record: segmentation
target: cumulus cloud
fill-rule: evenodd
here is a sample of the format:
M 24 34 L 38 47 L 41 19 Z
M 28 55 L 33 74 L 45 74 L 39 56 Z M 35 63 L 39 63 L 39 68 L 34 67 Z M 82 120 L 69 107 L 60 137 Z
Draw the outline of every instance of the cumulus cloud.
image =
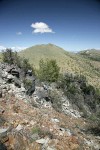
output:
M 35 22 L 37 23 L 32 23 L 31 27 L 33 28 L 33 32 L 31 33 L 54 33 L 52 29 L 45 23 L 41 22 Z
M 22 35 L 22 32 L 18 32 L 15 34 L 19 35 Z

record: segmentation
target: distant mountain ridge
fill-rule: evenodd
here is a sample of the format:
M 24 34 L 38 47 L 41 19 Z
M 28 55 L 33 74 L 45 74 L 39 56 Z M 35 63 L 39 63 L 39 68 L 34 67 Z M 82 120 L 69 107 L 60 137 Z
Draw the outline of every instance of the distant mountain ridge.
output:
M 92 49 L 88 49 L 90 50 L 86 50 L 79 52 L 79 54 L 84 56 L 85 57 L 95 61 L 100 61 L 100 50 Z
M 33 46 L 31 47 L 21 51 L 20 53 L 19 51 L 19 55 L 28 59 L 31 64 L 33 64 L 34 67 L 38 69 L 39 65 L 39 61 L 42 59 L 54 59 L 58 62 L 57 63 L 61 69 L 61 71 L 62 73 L 67 72 L 75 74 L 82 74 L 86 76 L 89 82 L 93 85 L 95 85 L 95 87 L 99 87 L 100 89 L 100 61 L 98 61 L 100 57 L 100 51 L 95 50 L 91 50 L 83 51 L 76 53 L 68 52 L 61 48 L 55 45 L 51 44 L 41 44 L 43 45 L 39 45 Z
M 64 61 L 66 57 L 65 52 L 66 51 L 61 48 L 55 45 L 51 44 L 46 44 L 48 45 L 43 44 L 41 45 L 39 45 L 33 46 L 24 50 L 20 52 L 20 55 L 25 57 L 29 59 L 30 63 L 32 64 L 37 68 L 39 64 L 39 60 L 42 59 L 47 59 L 45 58 L 52 59 L 56 59 L 58 63 L 62 60 L 62 63 L 64 58 Z

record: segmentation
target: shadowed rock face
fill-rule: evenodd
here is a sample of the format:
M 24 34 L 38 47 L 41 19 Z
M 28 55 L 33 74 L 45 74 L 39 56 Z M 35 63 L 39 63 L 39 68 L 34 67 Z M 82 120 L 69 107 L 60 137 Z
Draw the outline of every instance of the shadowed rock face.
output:
M 30 75 L 30 71 L 28 75 L 27 73 L 26 79 L 24 80 L 26 80 L 30 83 L 27 87 L 26 90 L 27 88 L 26 94 L 30 96 L 34 93 L 35 89 L 35 80 L 34 75 L 33 77 L 31 73 Z
M 18 79 L 20 76 L 19 70 L 18 66 L 16 70 L 16 67 L 12 66 L 11 68 L 8 69 L 10 70 L 6 71 L 14 76 L 16 76 Z
M 0 150 L 7 150 L 7 148 L 4 144 L 0 142 Z
M 0 126 L 1 126 L 5 123 L 5 119 L 1 116 L 0 117 Z

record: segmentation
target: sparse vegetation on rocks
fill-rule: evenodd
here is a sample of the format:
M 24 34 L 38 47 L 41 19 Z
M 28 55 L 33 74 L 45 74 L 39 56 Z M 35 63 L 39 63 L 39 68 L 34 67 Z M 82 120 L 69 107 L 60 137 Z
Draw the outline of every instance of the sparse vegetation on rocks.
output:
M 0 63 L 0 148 L 4 148 L 7 150 L 23 150 L 27 149 L 32 150 L 39 150 L 43 149 L 48 150 L 76 150 L 80 149 L 85 150 L 85 149 L 92 150 L 100 150 L 99 136 L 100 128 L 100 93 L 99 89 L 95 88 L 87 82 L 87 77 L 81 75 L 69 73 L 69 72 L 62 74 L 61 73 L 56 60 L 53 59 L 49 60 L 41 60 L 39 68 L 37 72 L 36 72 L 38 76 L 34 77 L 34 70 L 27 59 L 21 59 L 15 51 L 14 53 L 11 49 L 7 49 L 3 54 L 3 61 L 5 62 Z
M 21 87 L 21 82 L 23 82 L 27 94 L 30 95 L 34 92 L 35 88 L 35 72 L 33 68 L 30 64 L 28 60 L 29 59 L 23 58 L 22 58 L 19 56 L 18 56 L 17 52 L 14 52 L 10 49 L 6 49 L 6 50 L 2 52 L 2 54 L 3 64 L 4 62 L 6 67 L 8 64 L 8 72 L 5 73 L 9 76 L 6 78 L 8 78 L 7 80 L 9 83 L 14 82 L 15 86 L 19 87 L 20 89 Z
M 68 98 L 72 104 L 78 106 L 79 110 L 83 112 L 88 115 L 87 110 L 86 112 L 87 107 L 86 109 L 87 106 L 90 112 L 91 111 L 93 114 L 95 111 L 95 115 L 98 110 L 97 105 L 100 105 L 100 95 L 99 90 L 94 88 L 93 86 L 89 85 L 86 79 L 87 78 L 82 75 L 79 76 L 79 75 L 66 74 L 60 78 L 58 83 L 59 87 L 61 87 L 63 90 L 65 94 Z

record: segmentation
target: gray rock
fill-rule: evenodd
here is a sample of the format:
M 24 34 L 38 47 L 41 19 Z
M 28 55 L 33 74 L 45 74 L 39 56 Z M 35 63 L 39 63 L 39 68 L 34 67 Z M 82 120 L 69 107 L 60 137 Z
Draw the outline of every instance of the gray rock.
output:
M 7 139 L 8 141 L 8 137 L 7 134 L 8 128 L 0 128 L 0 141 L 4 141 L 4 143 Z
M 17 131 L 19 131 L 23 129 L 23 126 L 19 124 L 16 128 Z
M 0 85 L 4 84 L 3 83 L 3 80 L 1 78 L 0 80 Z
M 33 140 L 37 140 L 39 137 L 40 136 L 36 133 L 32 135 L 31 136 L 32 141 Z
M 65 129 L 66 133 L 67 131 L 68 136 L 71 136 L 72 134 L 70 130 L 71 129 Z
M 1 115 L 0 118 L 0 126 L 3 126 L 6 121 Z
M 0 87 L 0 89 L 7 89 L 7 85 L 3 83 Z
M 6 94 L 2 94 L 2 98 L 4 98 Z
M 1 106 L 0 109 L 0 114 L 3 114 L 5 111 Z
M 0 128 L 0 135 L 3 133 L 7 132 L 8 128 Z
M 37 143 L 42 144 L 47 144 L 48 143 L 48 139 L 38 139 L 40 140 L 36 140 Z
M 2 78 L 7 78 L 8 74 L 7 72 L 3 71 L 2 72 Z
M 14 82 L 15 86 L 18 86 L 16 87 L 21 88 L 21 81 L 19 79 L 15 78 L 14 77 Z
M 11 74 L 16 77 L 19 78 L 20 74 L 19 76 L 19 70 L 15 69 L 17 68 L 12 68 L 11 70 Z
M 7 79 L 14 79 L 14 76 L 10 74 L 8 74 L 7 77 Z
M 10 90 L 7 92 L 11 95 L 13 95 L 13 91 L 11 90 Z
M 35 78 L 32 76 L 27 76 L 25 80 L 26 80 L 26 82 L 28 81 L 30 84 L 25 83 L 27 84 L 26 85 L 25 87 L 27 91 L 26 90 L 26 94 L 30 96 L 34 93 L 35 89 Z
M 2 96 L 2 89 L 0 89 L 0 99 Z
M 26 89 L 23 87 L 21 87 L 21 92 L 26 92 Z
M 48 146 L 47 149 L 48 150 L 57 150 L 54 148 L 52 148 Z
M 53 118 L 50 120 L 53 122 L 59 123 L 61 121 L 57 120 L 59 119 Z
M 2 94 L 4 94 L 8 91 L 6 89 L 2 89 Z

